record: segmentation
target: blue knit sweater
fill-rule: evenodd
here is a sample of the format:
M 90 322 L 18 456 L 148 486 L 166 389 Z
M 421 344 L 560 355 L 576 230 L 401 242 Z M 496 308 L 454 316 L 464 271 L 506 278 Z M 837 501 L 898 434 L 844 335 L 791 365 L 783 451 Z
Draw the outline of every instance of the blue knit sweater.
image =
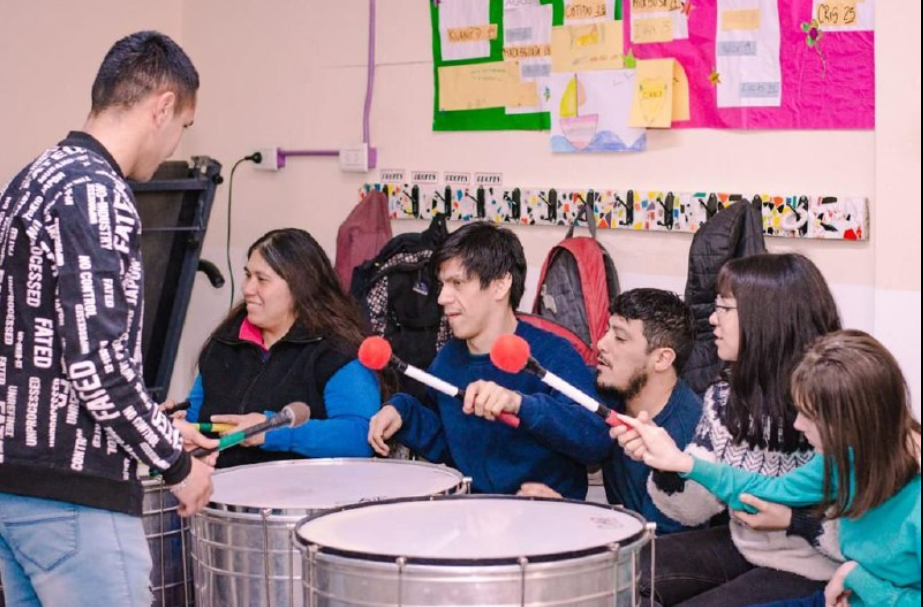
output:
M 616 441 L 602 469 L 607 499 L 611 504 L 619 504 L 642 515 L 647 521 L 656 523 L 658 536 L 694 528 L 698 525 L 686 525 L 671 518 L 662 512 L 656 505 L 648 492 L 647 483 L 651 470 L 646 464 L 634 460 L 626 454 Z M 653 422 L 667 431 L 680 449 L 684 449 L 692 439 L 702 413 L 702 400 L 682 380 L 678 380 L 665 407 L 658 413 Z M 614 408 L 624 412 L 624 403 L 618 402 Z
M 522 394 L 521 425 L 515 429 L 500 422 L 491 422 L 477 416 L 463 414 L 461 401 L 429 390 L 426 406 L 408 394 L 397 394 L 389 401 L 400 413 L 403 424 L 395 438 L 430 461 L 450 464 L 471 478 L 473 492 L 512 494 L 525 482 L 544 483 L 568 498 L 585 499 L 587 491 L 586 465 L 603 461 L 611 447 L 606 425 L 600 418 L 549 387 L 532 374 L 508 374 L 494 366 L 487 355 L 471 355 L 464 341 L 452 339 L 440 351 L 428 371 L 461 389 L 477 380 L 491 381 Z M 529 343 L 532 356 L 545 368 L 589 395 L 597 398 L 593 376 L 573 347 L 563 339 L 520 321 L 515 333 Z

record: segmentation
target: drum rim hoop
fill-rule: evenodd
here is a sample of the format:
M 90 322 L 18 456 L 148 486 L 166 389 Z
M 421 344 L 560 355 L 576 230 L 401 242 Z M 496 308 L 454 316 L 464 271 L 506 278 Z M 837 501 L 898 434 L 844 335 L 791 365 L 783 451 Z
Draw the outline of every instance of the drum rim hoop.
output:
M 456 479 L 456 483 L 437 495 L 447 492 L 457 492 L 464 486 L 465 478 L 461 472 L 443 464 L 405 460 L 391 460 L 380 458 L 347 458 L 308 458 L 280 460 L 237 466 L 216 470 L 213 476 L 241 470 L 245 468 L 297 466 L 328 467 L 347 466 L 359 463 L 375 465 L 398 465 L 432 470 L 437 469 Z M 212 500 L 208 503 L 203 511 L 217 516 L 230 515 L 242 515 L 246 519 L 250 515 L 261 516 L 264 512 L 273 517 L 303 517 L 335 510 L 341 506 L 330 508 L 318 505 L 297 507 L 261 507 L 226 503 Z M 361 501 L 357 503 L 369 503 Z
M 437 501 L 496 499 L 577 504 L 617 512 L 638 520 L 642 523 L 642 530 L 615 543 L 624 548 L 644 539 L 648 534 L 644 520 L 639 514 L 621 507 L 578 500 L 497 494 L 486 494 L 468 495 L 462 494 L 403 498 L 353 504 L 312 514 L 298 521 L 293 530 L 294 540 L 300 551 L 315 549 L 321 554 L 342 557 L 370 562 L 393 563 L 401 558 L 406 565 L 433 566 L 485 566 L 520 565 L 521 556 L 488 558 L 408 557 L 404 555 L 362 552 L 322 545 L 305 539 L 299 532 L 301 527 L 312 520 L 337 513 L 370 506 Z M 528 563 L 533 564 L 563 561 L 611 552 L 612 542 L 588 548 L 526 556 Z

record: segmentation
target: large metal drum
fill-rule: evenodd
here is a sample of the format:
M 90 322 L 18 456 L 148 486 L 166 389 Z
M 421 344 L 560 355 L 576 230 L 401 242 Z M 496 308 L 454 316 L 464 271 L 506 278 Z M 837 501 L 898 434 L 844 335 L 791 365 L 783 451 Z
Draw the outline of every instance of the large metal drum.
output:
M 306 518 L 297 526 L 295 536 L 303 560 L 304 607 L 432 607 L 436 606 L 573 607 L 633 607 L 639 604 L 640 551 L 654 533 L 640 516 L 621 508 L 585 502 L 501 496 L 465 496 L 406 499 L 350 506 Z
M 151 585 L 154 599 L 152 607 L 185 607 L 193 605 L 192 569 L 188 544 L 189 519 L 181 518 L 178 514 L 178 501 L 164 484 L 162 479 L 149 477 L 141 480 L 144 488 L 143 507 L 143 526 L 150 550 L 153 564 L 151 575 Z
M 466 492 L 468 483 L 459 472 L 446 467 L 417 462 L 373 459 L 318 459 L 274 462 L 231 468 L 213 474 L 214 491 L 211 503 L 193 518 L 192 535 L 196 603 L 201 607 L 302 607 L 301 560 L 294 546 L 292 529 L 305 516 L 349 504 L 401 497 L 434 495 Z

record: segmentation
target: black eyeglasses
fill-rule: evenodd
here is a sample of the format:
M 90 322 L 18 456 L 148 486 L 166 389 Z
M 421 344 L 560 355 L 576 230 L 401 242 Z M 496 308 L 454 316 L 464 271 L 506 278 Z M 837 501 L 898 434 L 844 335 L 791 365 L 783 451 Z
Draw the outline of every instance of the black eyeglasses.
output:
M 737 310 L 737 306 L 733 306 L 724 304 L 718 304 L 717 301 L 714 305 L 715 307 L 716 313 L 722 314 L 722 315 L 727 313 L 732 310 Z

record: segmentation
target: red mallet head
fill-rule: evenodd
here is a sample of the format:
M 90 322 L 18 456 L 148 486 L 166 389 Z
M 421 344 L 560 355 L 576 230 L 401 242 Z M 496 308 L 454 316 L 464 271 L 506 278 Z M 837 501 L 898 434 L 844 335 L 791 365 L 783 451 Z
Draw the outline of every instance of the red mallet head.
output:
M 392 356 L 392 348 L 389 342 L 381 336 L 370 336 L 364 340 L 360 346 L 358 353 L 358 359 L 363 365 L 372 370 L 378 371 L 384 369 L 388 364 Z
M 496 367 L 508 373 L 518 373 L 523 370 L 526 366 L 530 357 L 530 348 L 527 342 L 522 338 L 513 334 L 501 335 L 495 342 L 490 352 L 490 356 L 491 360 Z

